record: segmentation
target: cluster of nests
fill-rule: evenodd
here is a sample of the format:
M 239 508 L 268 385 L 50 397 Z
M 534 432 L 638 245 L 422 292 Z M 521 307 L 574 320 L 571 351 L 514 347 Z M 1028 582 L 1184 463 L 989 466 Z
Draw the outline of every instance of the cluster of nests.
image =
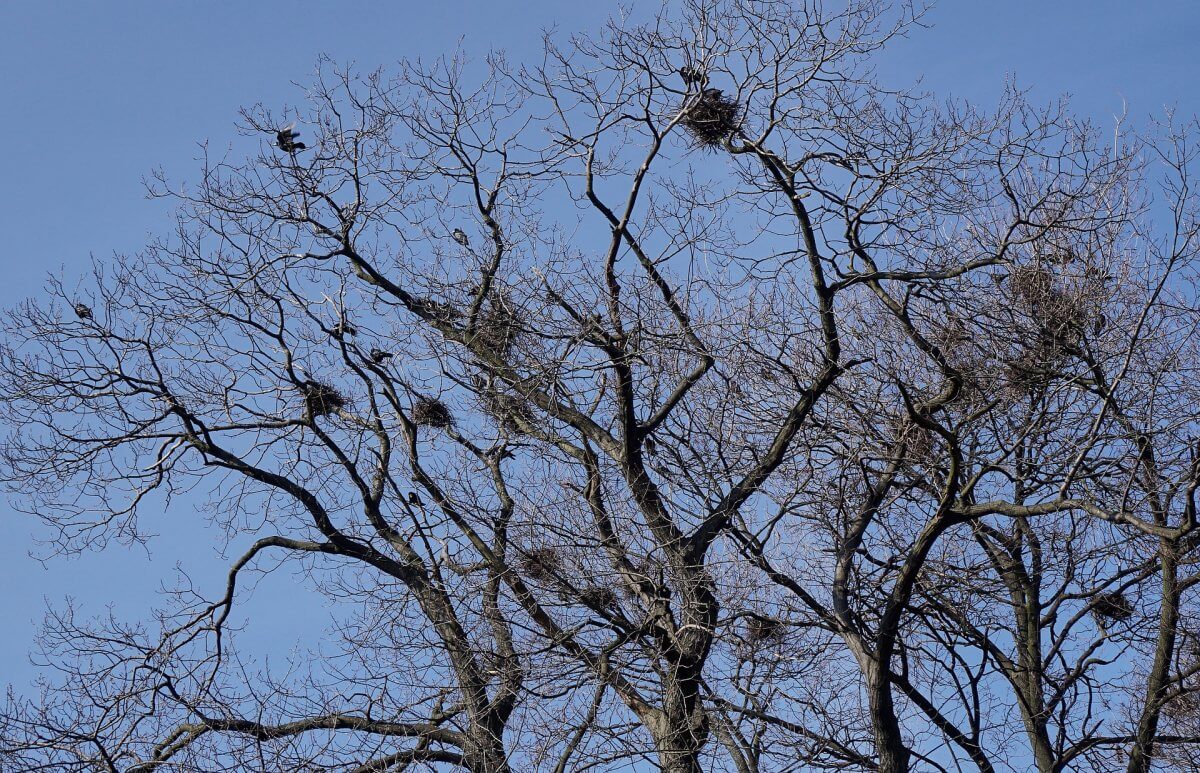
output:
M 557 549 L 550 547 L 533 548 L 522 556 L 517 568 L 527 577 L 538 582 L 548 582 L 554 580 L 556 576 L 562 574 L 562 561 Z M 600 585 L 589 585 L 578 591 L 578 597 L 581 602 L 592 608 L 603 609 L 615 607 L 619 601 L 617 593 L 611 588 Z

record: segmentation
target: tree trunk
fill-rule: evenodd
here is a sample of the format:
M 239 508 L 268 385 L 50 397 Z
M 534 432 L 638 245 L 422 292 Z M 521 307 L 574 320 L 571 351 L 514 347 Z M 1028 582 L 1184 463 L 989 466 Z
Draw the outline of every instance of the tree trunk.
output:
M 890 686 L 886 672 L 886 667 L 875 664 L 869 673 L 868 679 L 869 703 L 872 726 L 875 738 L 880 773 L 906 773 L 909 769 L 910 753 L 903 741 L 900 727 L 895 712 Z

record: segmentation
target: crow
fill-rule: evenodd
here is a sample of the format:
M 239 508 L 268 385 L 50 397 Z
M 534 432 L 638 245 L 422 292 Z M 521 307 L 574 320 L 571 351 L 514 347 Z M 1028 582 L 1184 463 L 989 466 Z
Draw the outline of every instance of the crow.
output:
M 466 233 L 459 228 L 456 228 L 452 233 L 452 237 L 456 242 L 465 247 L 469 246 L 469 241 Z
M 678 71 L 685 84 L 690 85 L 698 84 L 703 86 L 707 81 L 707 75 L 702 71 L 697 68 L 685 66 L 678 69 Z
M 83 320 L 89 320 L 93 318 L 93 312 L 88 306 L 80 302 L 74 305 L 74 311 L 79 318 Z
M 370 350 L 370 357 L 373 363 L 380 366 L 385 360 L 394 356 L 392 353 L 376 348 Z
M 296 140 L 300 133 L 294 131 L 295 121 L 277 132 L 277 146 L 285 152 L 294 154 L 298 151 L 305 150 L 307 145 Z
M 409 504 L 419 508 L 423 508 L 423 502 L 416 491 L 410 491 L 408 497 L 408 502 Z
M 357 329 L 350 323 L 344 320 L 334 326 L 332 333 L 333 337 L 340 340 L 346 335 L 353 336 L 357 334 Z

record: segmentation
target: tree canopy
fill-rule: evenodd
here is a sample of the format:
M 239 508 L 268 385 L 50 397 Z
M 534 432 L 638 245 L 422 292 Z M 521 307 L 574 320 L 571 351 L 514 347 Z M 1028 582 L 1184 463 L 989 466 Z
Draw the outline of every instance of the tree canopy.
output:
M 62 279 L 7 315 L 0 364 L 6 477 L 68 553 L 142 540 L 141 507 L 189 490 L 208 493 L 213 543 L 238 548 L 223 587 L 181 587 L 151 621 L 55 619 L 40 642 L 56 668 L 38 696 L 11 696 L 0 717 L 0 760 L 18 770 L 526 770 L 807 771 L 1195 769 L 1200 763 L 1200 647 L 1195 490 L 1200 483 L 1196 192 L 1190 187 L 1200 133 L 1175 117 L 1117 134 L 1011 90 L 991 110 L 880 84 L 871 63 L 890 39 L 916 26 L 917 10 L 876 0 L 683 0 L 566 41 L 549 35 L 538 63 L 457 55 L 365 73 L 322 59 L 301 106 L 245 108 L 236 142 L 185 186 L 157 175 L 151 192 L 178 203 L 177 227 L 138 252 L 100 264 L 82 291 Z M 288 564 L 345 614 L 318 655 L 284 672 L 254 661 L 228 624 L 247 572 Z

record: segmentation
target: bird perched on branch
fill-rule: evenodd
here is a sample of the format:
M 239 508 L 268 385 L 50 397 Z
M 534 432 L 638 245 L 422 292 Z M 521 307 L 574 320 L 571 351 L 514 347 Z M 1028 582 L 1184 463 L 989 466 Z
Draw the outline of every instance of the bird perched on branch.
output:
M 469 240 L 466 233 L 461 228 L 455 228 L 451 234 L 453 239 L 459 244 L 465 247 L 469 245 Z
M 285 152 L 294 154 L 298 151 L 305 150 L 307 145 L 296 140 L 300 133 L 294 131 L 295 121 L 277 132 L 277 146 Z
M 376 348 L 372 348 L 369 354 L 372 362 L 377 365 L 381 365 L 386 360 L 394 356 L 392 353 Z
M 420 497 L 416 491 L 410 491 L 408 497 L 408 503 L 413 506 L 420 508 L 423 508 L 424 504 Z
M 89 320 L 93 318 L 93 312 L 88 306 L 80 302 L 74 305 L 74 311 L 79 318 L 83 320 Z
M 689 85 L 705 85 L 708 79 L 706 74 L 701 70 L 697 68 L 688 66 L 680 67 L 678 71 L 685 84 Z

